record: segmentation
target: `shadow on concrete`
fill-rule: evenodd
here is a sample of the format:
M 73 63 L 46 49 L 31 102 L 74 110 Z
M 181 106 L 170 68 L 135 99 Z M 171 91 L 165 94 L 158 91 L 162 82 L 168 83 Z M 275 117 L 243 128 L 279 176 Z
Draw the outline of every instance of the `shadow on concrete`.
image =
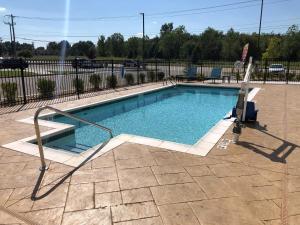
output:
M 31 200 L 34 201 L 42 199 L 49 195 L 51 193 L 67 180 L 70 177 L 79 169 L 83 166 L 102 149 L 107 145 L 109 141 L 106 141 L 94 152 L 90 155 L 82 162 L 76 167 L 66 174 L 61 177 L 42 187 L 40 187 L 42 181 L 45 174 L 46 170 L 41 171 L 31 195 Z M 37 192 L 43 188 L 57 181 L 58 181 L 56 184 L 43 194 L 39 196 L 37 196 Z
M 270 154 L 260 149 L 268 147 L 260 145 L 257 144 L 244 141 L 239 141 L 237 144 L 252 151 L 261 155 L 269 159 L 274 162 L 284 163 L 285 165 L 287 157 L 299 146 L 295 144 L 276 136 L 272 134 L 268 133 L 267 125 L 263 125 L 263 126 L 257 122 L 256 123 L 246 124 L 246 127 L 252 129 L 258 130 L 258 131 L 262 132 L 262 133 L 282 142 L 282 144 Z

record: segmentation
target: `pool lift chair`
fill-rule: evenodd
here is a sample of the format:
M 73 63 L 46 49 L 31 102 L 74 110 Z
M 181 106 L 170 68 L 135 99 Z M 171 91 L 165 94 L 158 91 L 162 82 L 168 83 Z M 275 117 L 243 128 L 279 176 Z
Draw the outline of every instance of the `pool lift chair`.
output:
M 257 117 L 257 114 L 258 110 L 255 110 L 255 106 L 254 102 L 248 102 L 249 84 L 251 75 L 252 65 L 252 57 L 250 57 L 248 66 L 244 80 L 241 85 L 241 88 L 239 92 L 238 99 L 236 106 L 232 111 L 232 117 L 236 117 L 235 121 L 235 125 L 233 129 L 233 143 L 237 143 L 239 141 L 239 137 L 242 133 L 243 123 L 247 121 L 256 121 Z

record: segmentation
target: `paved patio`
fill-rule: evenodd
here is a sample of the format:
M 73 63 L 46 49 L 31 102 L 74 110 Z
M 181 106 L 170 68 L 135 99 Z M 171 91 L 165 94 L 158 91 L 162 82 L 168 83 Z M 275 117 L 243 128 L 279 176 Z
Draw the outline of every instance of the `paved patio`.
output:
M 292 85 L 261 85 L 262 89 L 255 98 L 259 108 L 259 123 L 245 128 L 241 137 L 239 145 L 230 144 L 226 151 L 215 147 L 206 157 L 202 157 L 136 144 L 126 143 L 84 165 L 72 174 L 65 176 L 74 168 L 47 160 L 49 167 L 41 181 L 41 187 L 36 194 L 37 200 L 33 201 L 30 198 L 40 173 L 38 169 L 40 162 L 38 158 L 0 147 L 0 224 L 42 224 L 65 225 L 69 224 L 134 225 L 274 225 L 284 224 L 300 225 L 300 86 Z M 35 109 L 0 116 L 0 144 L 2 145 L 34 134 L 33 126 L 14 121 L 32 116 Z M 138 90 L 136 89 L 59 104 L 55 107 L 64 108 L 91 102 L 115 95 L 121 95 Z M 230 129 L 223 138 L 232 138 Z M 143 89 L 156 87 L 148 86 Z

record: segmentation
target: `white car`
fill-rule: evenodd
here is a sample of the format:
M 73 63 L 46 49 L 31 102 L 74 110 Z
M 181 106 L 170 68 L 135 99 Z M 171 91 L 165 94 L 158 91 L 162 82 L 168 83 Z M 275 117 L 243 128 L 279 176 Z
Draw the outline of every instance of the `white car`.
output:
M 280 73 L 284 73 L 285 71 L 285 69 L 283 65 L 281 64 L 271 64 L 269 68 L 268 69 L 269 73 L 276 73 L 276 74 Z

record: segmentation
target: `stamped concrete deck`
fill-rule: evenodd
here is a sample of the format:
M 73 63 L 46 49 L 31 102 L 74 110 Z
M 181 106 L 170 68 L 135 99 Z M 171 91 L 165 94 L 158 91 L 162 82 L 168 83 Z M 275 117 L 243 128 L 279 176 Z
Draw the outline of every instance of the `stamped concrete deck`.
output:
M 65 225 L 69 224 L 134 225 L 236 225 L 276 225 L 283 224 L 300 225 L 300 86 L 286 85 L 265 85 L 255 98 L 260 110 L 258 119 L 260 123 L 244 128 L 239 145 L 230 144 L 226 151 L 216 147 L 205 157 L 198 156 L 130 143 L 126 143 L 84 165 L 68 177 L 65 176 L 75 168 L 49 161 L 49 170 L 45 173 L 41 182 L 41 187 L 36 194 L 37 200 L 33 201 L 30 198 L 39 175 L 39 158 L 0 147 L 0 224 L 46 224 Z M 5 144 L 34 134 L 33 126 L 14 121 L 33 115 L 34 109 L 0 116 L 0 145 Z M 108 95 L 56 105 L 63 108 L 94 101 L 107 97 Z M 230 129 L 223 137 L 232 139 Z M 115 93 L 109 95 L 121 95 L 130 91 Z

